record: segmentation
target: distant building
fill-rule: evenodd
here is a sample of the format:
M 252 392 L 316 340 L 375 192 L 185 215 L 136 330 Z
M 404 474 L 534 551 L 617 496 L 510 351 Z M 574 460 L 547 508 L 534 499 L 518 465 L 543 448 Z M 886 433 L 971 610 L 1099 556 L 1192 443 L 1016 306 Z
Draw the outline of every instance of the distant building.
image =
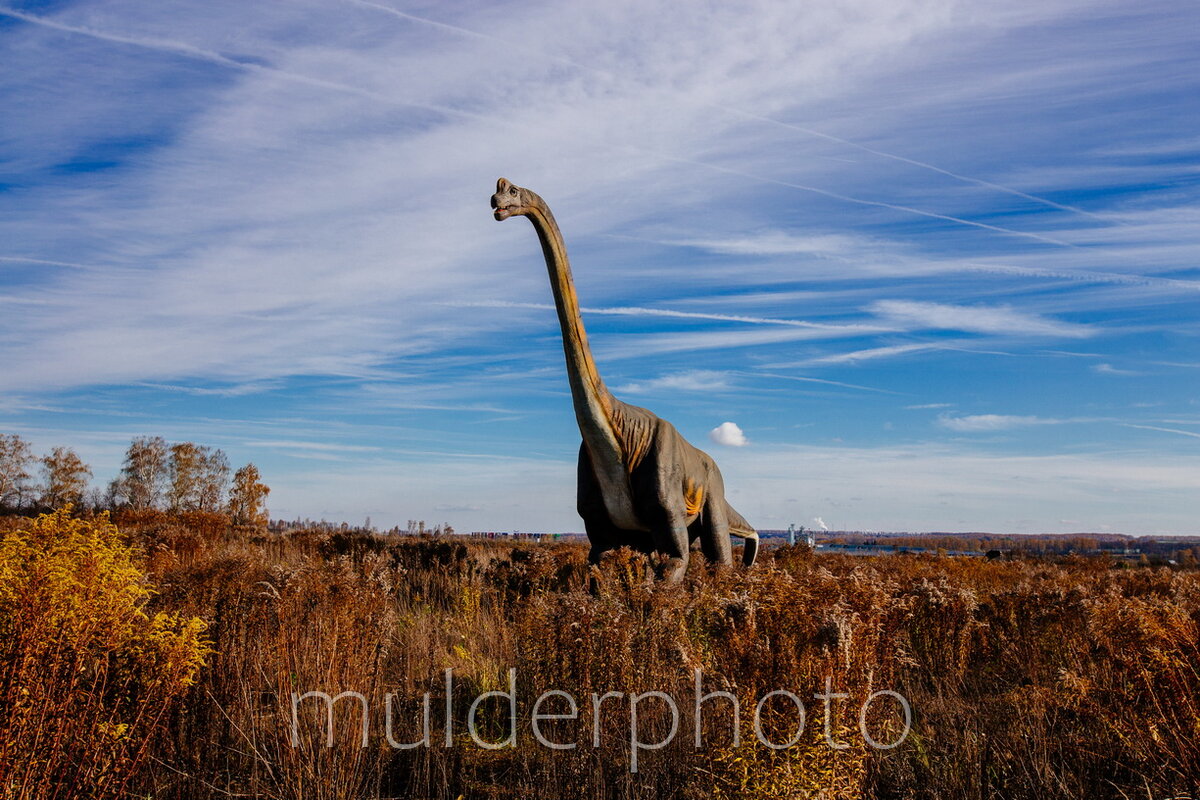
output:
M 798 528 L 793 522 L 788 529 L 788 541 L 789 545 L 795 545 L 799 537 L 809 548 L 815 549 L 815 532 L 811 530 L 807 530 L 803 525 Z

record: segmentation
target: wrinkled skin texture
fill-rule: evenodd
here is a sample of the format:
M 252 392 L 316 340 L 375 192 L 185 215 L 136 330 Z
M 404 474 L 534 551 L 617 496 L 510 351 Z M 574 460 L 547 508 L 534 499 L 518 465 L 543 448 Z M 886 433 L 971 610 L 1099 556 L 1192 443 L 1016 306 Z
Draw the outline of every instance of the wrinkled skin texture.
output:
M 496 220 L 527 215 L 539 235 L 558 312 L 573 402 L 583 439 L 579 455 L 577 509 L 583 519 L 591 545 L 591 559 L 595 564 L 606 551 L 624 546 L 666 557 L 664 576 L 673 582 L 681 579 L 686 569 L 692 543 L 697 543 L 709 562 L 725 565 L 732 563 L 730 534 L 745 539 L 744 564 L 753 564 L 757 550 L 757 532 L 726 502 L 722 475 L 710 456 L 687 442 L 671 424 L 647 410 L 616 400 L 601 380 L 590 353 L 561 234 L 546 204 L 538 195 L 501 178 L 490 201 Z

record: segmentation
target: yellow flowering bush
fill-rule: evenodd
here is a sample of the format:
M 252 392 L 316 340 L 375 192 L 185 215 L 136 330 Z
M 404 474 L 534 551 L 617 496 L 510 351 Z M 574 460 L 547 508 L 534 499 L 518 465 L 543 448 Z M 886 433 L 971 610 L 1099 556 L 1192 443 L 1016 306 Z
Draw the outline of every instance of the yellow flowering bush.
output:
M 149 742 L 180 695 L 193 683 L 208 651 L 201 619 L 161 613 L 150 616 L 144 609 L 154 591 L 134 562 L 134 552 L 106 516 L 91 520 L 73 519 L 68 508 L 26 521 L 0 539 L 0 799 L 119 796 L 145 756 Z

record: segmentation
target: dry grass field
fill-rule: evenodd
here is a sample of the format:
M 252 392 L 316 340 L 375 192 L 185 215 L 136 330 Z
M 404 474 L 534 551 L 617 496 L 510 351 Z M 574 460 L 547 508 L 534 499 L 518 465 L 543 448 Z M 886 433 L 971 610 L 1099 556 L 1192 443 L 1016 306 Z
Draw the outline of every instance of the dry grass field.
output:
M 593 577 L 580 544 L 532 544 L 297 531 L 280 535 L 234 529 L 219 515 L 170 516 L 156 512 L 79 521 L 63 515 L 0 522 L 0 799 L 135 798 L 310 800 L 365 798 L 920 798 L 937 799 L 1170 798 L 1200 789 L 1200 571 L 1130 565 L 1099 558 L 992 560 L 929 556 L 848 557 L 785 546 L 765 552 L 754 570 L 715 571 L 695 562 L 682 586 L 655 583 L 643 559 L 619 552 Z M 508 737 L 509 699 L 495 696 L 471 707 L 480 693 L 508 689 L 510 669 L 516 680 L 516 746 L 489 750 L 470 739 L 469 718 L 485 742 Z M 549 689 L 577 700 L 576 718 L 533 721 L 532 708 Z M 669 708 L 652 690 L 677 700 L 676 736 L 659 749 L 640 748 L 632 771 L 631 710 L 635 704 L 638 742 L 665 740 L 673 725 Z M 698 724 L 704 745 L 696 747 L 696 670 L 704 693 L 726 691 L 739 700 L 737 744 L 730 698 L 707 700 Z M 292 701 L 307 692 L 358 692 L 335 703 L 330 747 L 320 700 Z M 894 750 L 873 748 L 903 735 L 904 718 L 894 698 L 866 699 L 882 689 L 902 694 L 912 709 L 912 728 Z M 757 703 L 778 689 L 791 691 L 806 705 L 805 727 L 791 747 L 772 750 L 758 739 L 784 744 L 797 735 L 798 708 L 783 694 Z M 429 693 L 430 746 L 394 747 L 421 739 L 425 693 Z M 559 693 L 541 706 L 541 714 L 568 714 L 569 700 Z M 591 697 L 619 692 L 597 714 Z M 828 688 L 845 698 L 813 698 Z M 447 702 L 446 669 L 454 682 Z

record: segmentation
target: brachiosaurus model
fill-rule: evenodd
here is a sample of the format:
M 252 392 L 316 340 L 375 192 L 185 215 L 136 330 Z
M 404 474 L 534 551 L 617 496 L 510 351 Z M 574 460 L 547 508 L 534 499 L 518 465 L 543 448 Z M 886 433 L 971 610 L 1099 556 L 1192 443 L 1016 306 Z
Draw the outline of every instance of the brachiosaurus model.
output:
M 664 554 L 668 559 L 663 575 L 673 583 L 680 580 L 686 570 L 691 542 L 698 540 L 707 559 L 720 564 L 732 563 L 730 534 L 745 539 L 743 564 L 753 565 L 759 540 L 756 531 L 726 501 L 721 473 L 712 458 L 686 441 L 671 424 L 647 410 L 618 401 L 603 384 L 591 355 L 562 236 L 546 203 L 536 194 L 501 178 L 490 203 L 496 220 L 525 215 L 532 222 L 542 246 L 559 319 L 574 407 L 583 440 L 579 454 L 577 506 L 591 544 L 590 561 L 596 564 L 604 552 L 621 546 Z

